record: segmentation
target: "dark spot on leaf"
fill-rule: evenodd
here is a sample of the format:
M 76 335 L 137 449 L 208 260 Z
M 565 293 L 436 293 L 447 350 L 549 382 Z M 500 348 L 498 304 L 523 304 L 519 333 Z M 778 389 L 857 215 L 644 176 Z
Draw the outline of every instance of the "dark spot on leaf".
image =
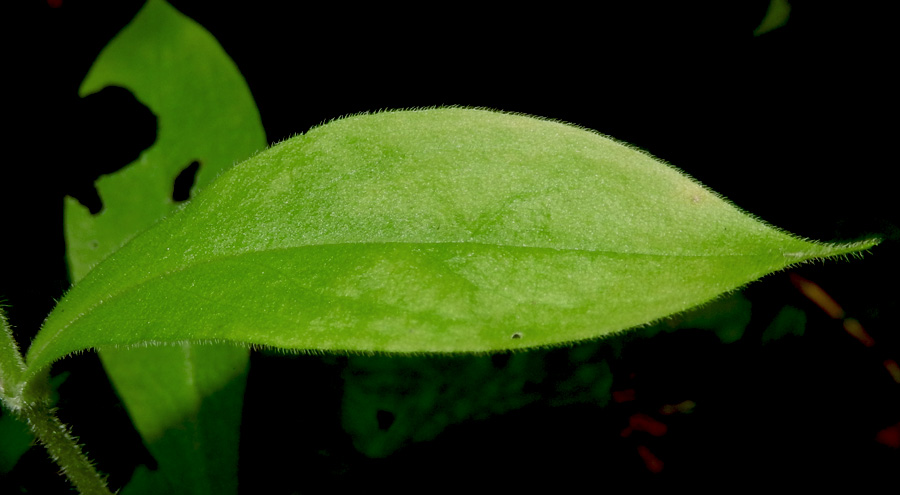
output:
M 516 332 L 512 334 L 511 338 L 514 339 L 519 339 L 523 337 L 522 333 L 520 332 Z
M 383 431 L 387 431 L 391 427 L 395 420 L 395 415 L 389 411 L 383 410 L 378 410 L 376 414 L 377 424 L 378 422 L 378 428 Z
M 99 241 L 97 240 L 91 240 L 89 243 L 89 247 L 92 249 L 98 249 L 99 247 Z
M 175 180 L 173 190 L 172 197 L 173 201 L 178 202 L 184 201 L 190 198 L 190 192 L 195 182 L 196 175 L 200 165 L 199 161 L 193 161 L 179 173 Z

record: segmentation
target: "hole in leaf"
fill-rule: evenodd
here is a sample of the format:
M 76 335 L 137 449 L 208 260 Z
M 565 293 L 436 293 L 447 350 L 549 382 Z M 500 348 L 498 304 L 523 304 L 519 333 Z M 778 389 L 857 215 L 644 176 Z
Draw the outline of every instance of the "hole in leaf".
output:
M 87 207 L 91 214 L 97 215 L 103 208 L 103 204 L 97 190 L 92 181 L 84 183 L 74 184 L 67 193 L 79 201 L 83 206 Z
M 174 182 L 172 197 L 173 201 L 178 202 L 185 201 L 190 198 L 190 193 L 195 181 L 197 172 L 199 169 L 200 163 L 195 160 L 182 170 L 176 178 Z
M 378 410 L 376 414 L 376 419 L 378 424 L 378 428 L 383 431 L 387 431 L 392 425 L 396 419 L 394 414 L 388 411 L 384 410 Z
M 69 170 L 66 193 L 74 197 L 94 214 L 102 211 L 103 203 L 93 183 L 101 176 L 115 172 L 137 159 L 144 150 L 152 146 L 157 138 L 157 117 L 128 90 L 120 87 L 110 86 L 81 99 L 68 117 L 67 128 L 71 130 L 72 153 L 70 157 L 77 166 Z
M 519 339 L 523 337 L 523 334 L 520 332 L 516 332 L 512 334 L 511 338 L 514 339 Z

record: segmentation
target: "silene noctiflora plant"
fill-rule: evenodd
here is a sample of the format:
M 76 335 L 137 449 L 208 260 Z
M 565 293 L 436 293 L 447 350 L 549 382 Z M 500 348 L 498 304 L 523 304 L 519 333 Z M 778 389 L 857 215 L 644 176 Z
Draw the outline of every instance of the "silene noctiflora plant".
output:
M 858 253 L 878 243 L 874 238 L 846 245 L 804 240 L 755 219 L 679 171 L 631 147 L 586 129 L 535 117 L 472 108 L 432 108 L 357 115 L 336 120 L 260 152 L 266 142 L 251 95 L 235 67 L 209 34 L 161 0 L 151 0 L 104 51 L 83 83 L 82 95 L 113 85 L 125 87 L 160 117 L 158 141 L 136 163 L 97 182 L 106 209 L 96 216 L 71 198 L 66 205 L 66 234 L 73 287 L 52 311 L 23 358 L 1 313 L 0 390 L 6 408 L 25 420 L 81 493 L 108 493 L 105 483 L 52 412 L 48 371 L 54 362 L 71 354 L 96 349 L 160 470 L 175 474 L 165 481 L 139 471 L 124 493 L 149 493 L 178 482 L 178 493 L 228 493 L 236 490 L 231 481 L 197 480 L 196 472 L 234 471 L 240 407 L 217 415 L 217 434 L 202 429 L 171 434 L 172 417 L 201 414 L 198 404 L 230 382 L 239 405 L 250 347 L 340 353 L 442 354 L 489 353 L 562 345 L 601 338 L 696 307 L 768 274 L 803 262 Z M 203 190 L 182 208 L 169 199 L 173 178 L 192 160 L 200 162 L 196 187 Z M 199 435 L 218 456 L 206 456 L 185 445 Z

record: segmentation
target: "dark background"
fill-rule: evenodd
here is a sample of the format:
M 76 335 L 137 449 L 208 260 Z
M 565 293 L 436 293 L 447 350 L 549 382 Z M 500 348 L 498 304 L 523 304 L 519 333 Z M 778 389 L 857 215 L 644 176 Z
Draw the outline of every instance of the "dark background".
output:
M 713 407 L 693 415 L 653 448 L 669 463 L 661 475 L 651 475 L 616 431 L 629 413 L 574 408 L 527 410 L 498 421 L 467 425 L 439 440 L 383 461 L 360 460 L 345 443 L 327 445 L 338 425 L 332 410 L 296 412 L 298 434 L 249 429 L 245 434 L 302 442 L 283 457 L 246 452 L 257 440 L 245 442 L 244 461 L 241 477 L 269 480 L 271 492 L 281 492 L 300 475 L 296 464 L 309 466 L 305 487 L 336 483 L 461 483 L 477 472 L 499 483 L 528 486 L 533 478 L 571 482 L 588 478 L 595 484 L 766 481 L 777 473 L 797 481 L 878 480 L 898 458 L 897 451 L 873 442 L 874 432 L 900 421 L 898 389 L 879 365 L 886 356 L 899 360 L 897 265 L 898 217 L 894 147 L 896 96 L 894 16 L 884 2 L 794 1 L 788 26 L 759 37 L 752 36 L 769 2 L 597 2 L 589 7 L 422 3 L 405 8 L 276 2 L 171 2 L 214 34 L 242 71 L 255 98 L 270 142 L 277 142 L 341 115 L 381 109 L 442 105 L 480 106 L 538 115 L 576 123 L 633 144 L 681 168 L 758 217 L 800 235 L 823 240 L 852 240 L 877 234 L 886 240 L 862 261 L 802 267 L 798 272 L 823 286 L 872 332 L 878 345 L 866 350 L 794 292 L 784 275 L 770 277 L 749 289 L 758 332 L 785 302 L 809 310 L 808 338 L 775 348 L 712 345 L 689 332 L 652 345 L 637 343 L 617 367 L 645 369 L 647 397 L 706 397 Z M 0 185 L 0 298 L 24 347 L 67 286 L 62 229 L 62 198 L 69 193 L 89 204 L 93 179 L 129 163 L 154 141 L 155 119 L 124 93 L 79 99 L 76 90 L 98 52 L 138 10 L 142 1 L 62 1 L 58 7 L 37 0 L 4 7 L 8 131 Z M 129 428 L 94 357 L 82 356 L 60 366 L 73 372 L 61 394 L 79 431 L 105 469 L 115 471 L 142 461 L 135 434 L 104 438 L 104 429 Z M 299 367 L 311 373 L 332 368 L 311 358 L 283 359 L 255 355 L 251 386 Z M 301 393 L 307 397 L 334 395 L 340 379 L 331 377 Z M 472 449 L 468 440 L 495 434 L 497 450 Z M 26 455 L 26 468 L 51 473 L 55 468 L 40 465 L 39 452 Z M 328 460 L 301 451 L 331 451 Z M 653 399 L 641 406 L 652 412 Z

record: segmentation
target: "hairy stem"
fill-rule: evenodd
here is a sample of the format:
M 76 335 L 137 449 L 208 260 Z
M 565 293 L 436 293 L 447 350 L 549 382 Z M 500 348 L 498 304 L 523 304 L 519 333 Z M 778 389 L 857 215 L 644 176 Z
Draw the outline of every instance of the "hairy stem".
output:
M 107 487 L 105 478 L 99 474 L 69 431 L 68 427 L 57 418 L 52 407 L 42 402 L 26 406 L 20 413 L 25 418 L 40 441 L 71 482 L 79 491 L 83 495 L 112 495 Z
M 25 365 L 3 311 L 0 307 L 0 397 L 5 405 L 14 411 L 21 407 L 21 379 L 25 369 Z
M 27 421 L 36 436 L 48 451 L 52 459 L 59 465 L 70 481 L 83 495 L 111 495 L 104 478 L 98 473 L 64 424 L 57 418 L 48 398 L 49 385 L 29 384 L 22 381 L 26 366 L 4 314 L 0 309 L 0 399 L 7 408 Z M 38 380 L 47 380 L 46 374 L 40 374 Z

